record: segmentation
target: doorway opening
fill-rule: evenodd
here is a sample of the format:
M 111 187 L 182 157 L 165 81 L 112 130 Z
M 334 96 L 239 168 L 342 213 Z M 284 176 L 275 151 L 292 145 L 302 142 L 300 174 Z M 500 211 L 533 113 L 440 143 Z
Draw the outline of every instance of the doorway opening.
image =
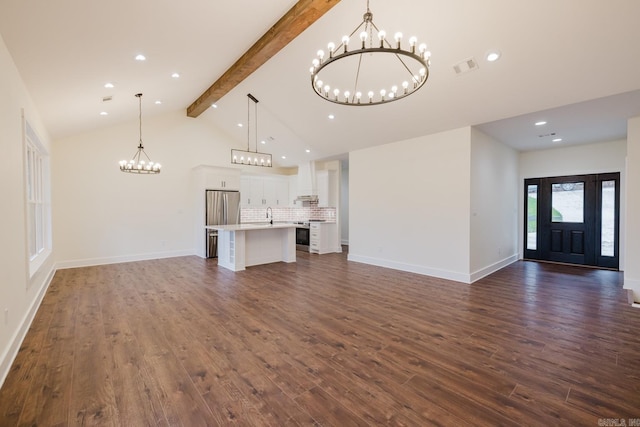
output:
M 525 179 L 524 184 L 524 258 L 614 269 L 619 269 L 620 173 L 615 173 L 580 175 Z

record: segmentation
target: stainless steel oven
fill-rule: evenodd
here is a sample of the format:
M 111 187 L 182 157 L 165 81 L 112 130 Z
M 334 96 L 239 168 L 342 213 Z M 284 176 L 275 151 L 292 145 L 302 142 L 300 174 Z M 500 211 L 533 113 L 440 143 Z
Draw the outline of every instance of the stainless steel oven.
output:
M 302 251 L 309 252 L 310 238 L 310 227 L 308 222 L 297 222 L 296 225 L 296 249 Z

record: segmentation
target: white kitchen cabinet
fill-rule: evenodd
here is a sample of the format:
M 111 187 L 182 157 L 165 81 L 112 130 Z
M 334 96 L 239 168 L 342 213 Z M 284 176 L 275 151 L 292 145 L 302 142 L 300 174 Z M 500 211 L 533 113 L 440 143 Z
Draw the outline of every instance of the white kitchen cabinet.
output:
M 286 207 L 291 205 L 289 189 L 289 182 L 288 177 L 279 177 L 274 183 L 274 190 L 273 206 Z
M 289 182 L 287 177 L 277 176 L 246 175 L 241 178 L 241 207 L 248 208 L 265 207 L 283 207 L 288 206 L 289 190 Z
M 205 189 L 214 190 L 229 190 L 236 191 L 240 190 L 240 171 L 236 169 L 207 166 L 202 165 L 197 167 L 196 169 L 201 185 L 203 185 Z
M 311 222 L 310 225 L 309 252 L 312 253 L 323 254 L 335 252 L 343 252 L 338 241 L 337 227 L 337 223 Z
M 338 193 L 339 195 L 337 172 L 332 170 L 320 170 L 316 172 L 316 183 L 318 199 L 318 207 L 338 207 Z

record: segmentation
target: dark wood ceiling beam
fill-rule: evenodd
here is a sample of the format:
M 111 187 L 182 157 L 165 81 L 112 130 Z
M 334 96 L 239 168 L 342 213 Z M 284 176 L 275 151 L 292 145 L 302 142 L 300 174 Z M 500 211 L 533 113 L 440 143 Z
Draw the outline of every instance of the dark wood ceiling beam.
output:
M 196 100 L 187 108 L 187 117 L 197 117 L 235 87 L 294 39 L 341 0 L 300 0 L 247 51 L 211 86 Z

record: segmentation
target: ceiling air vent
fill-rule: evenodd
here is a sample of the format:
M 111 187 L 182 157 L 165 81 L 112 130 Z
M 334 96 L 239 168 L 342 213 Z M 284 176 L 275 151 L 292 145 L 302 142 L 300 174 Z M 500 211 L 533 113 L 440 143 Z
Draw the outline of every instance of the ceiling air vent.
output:
M 470 71 L 477 70 L 479 67 L 477 61 L 472 57 L 458 63 L 453 66 L 454 71 L 456 75 L 460 75 L 466 73 Z

